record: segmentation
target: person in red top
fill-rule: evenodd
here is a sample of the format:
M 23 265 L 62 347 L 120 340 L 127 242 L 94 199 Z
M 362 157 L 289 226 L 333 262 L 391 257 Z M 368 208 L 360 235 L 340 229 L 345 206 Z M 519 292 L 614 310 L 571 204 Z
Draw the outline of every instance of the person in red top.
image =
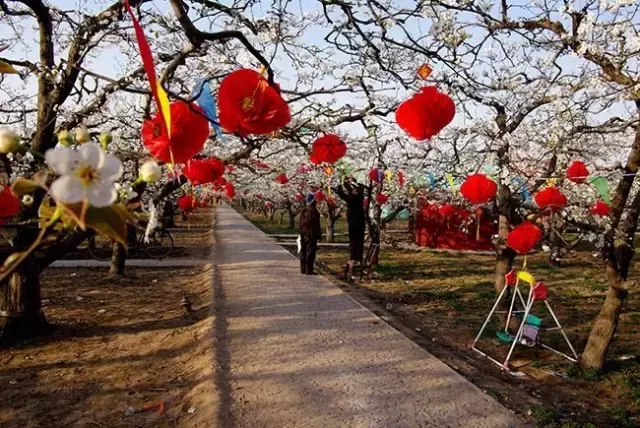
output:
M 315 194 L 311 193 L 305 198 L 306 206 L 301 212 L 300 223 L 300 233 L 301 241 L 300 260 L 301 274 L 316 275 L 314 268 L 317 247 L 317 243 L 322 237 L 322 233 L 320 221 L 320 214 L 316 206 L 317 203 Z

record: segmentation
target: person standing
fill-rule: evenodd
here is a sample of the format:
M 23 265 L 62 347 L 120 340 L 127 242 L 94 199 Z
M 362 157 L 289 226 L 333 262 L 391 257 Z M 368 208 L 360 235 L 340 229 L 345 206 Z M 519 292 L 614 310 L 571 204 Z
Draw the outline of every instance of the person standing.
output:
M 317 243 L 322 237 L 322 233 L 320 221 L 320 214 L 317 208 L 317 203 L 315 194 L 311 193 L 305 197 L 306 207 L 301 211 L 300 218 L 300 233 L 301 241 L 300 260 L 301 274 L 316 275 L 314 268 L 317 247 Z
M 355 264 L 363 262 L 365 233 L 366 229 L 366 218 L 364 204 L 364 187 L 351 179 L 346 179 L 342 186 L 335 189 L 337 195 L 347 203 L 347 213 L 348 231 L 350 247 L 350 261 L 349 266 L 351 267 Z

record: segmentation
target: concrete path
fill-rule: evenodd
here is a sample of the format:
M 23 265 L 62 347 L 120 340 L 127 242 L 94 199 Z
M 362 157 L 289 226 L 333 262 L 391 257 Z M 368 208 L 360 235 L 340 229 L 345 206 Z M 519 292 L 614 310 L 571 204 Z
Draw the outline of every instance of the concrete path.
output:
M 215 381 L 219 393 L 214 425 L 221 427 L 364 427 L 500 427 L 521 426 L 521 422 L 506 409 L 443 363 L 382 321 L 323 277 L 300 276 L 297 260 L 231 208 L 219 204 L 217 211 L 213 257 L 215 313 Z

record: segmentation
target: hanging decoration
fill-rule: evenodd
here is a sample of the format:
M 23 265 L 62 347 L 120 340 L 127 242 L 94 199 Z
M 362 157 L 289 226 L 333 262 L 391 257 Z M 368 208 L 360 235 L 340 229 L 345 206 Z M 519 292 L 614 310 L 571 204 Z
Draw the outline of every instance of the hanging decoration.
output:
M 455 194 L 457 194 L 457 188 L 452 174 L 448 173 L 445 174 L 445 179 L 446 179 L 450 187 L 452 192 Z
M 507 241 L 507 246 L 511 248 L 519 254 L 526 254 L 533 250 L 542 237 L 542 230 L 530 222 L 526 221 L 519 225 L 508 234 Z
M 144 145 L 154 158 L 169 164 L 184 163 L 200 151 L 204 145 L 209 135 L 209 129 L 208 122 L 200 108 L 194 104 L 188 104 L 182 101 L 175 101 L 169 105 L 171 125 L 168 129 L 163 122 L 163 116 L 159 112 L 151 119 L 144 120 L 142 128 L 142 141 Z
M 568 202 L 566 196 L 555 186 L 550 186 L 536 193 L 534 197 L 536 203 L 544 213 L 555 213 L 561 210 Z
M 430 189 L 434 189 L 437 188 L 437 182 L 433 173 L 429 172 L 426 172 L 427 177 L 429 181 L 429 187 Z
M 612 203 L 611 202 L 609 194 L 609 190 L 608 183 L 606 177 L 598 176 L 591 180 L 591 184 L 593 185 L 599 194 L 602 200 L 608 204 Z
M 373 168 L 369 171 L 368 175 L 369 179 L 375 183 L 380 183 L 383 181 L 384 177 L 384 172 L 382 169 L 378 168 Z
M 610 206 L 606 203 L 601 200 L 597 200 L 590 208 L 590 212 L 594 215 L 602 217 L 608 216 L 610 212 Z
M 323 191 L 319 190 L 315 192 L 316 200 L 319 202 L 326 200 L 326 196 Z
M 432 69 L 427 63 L 423 64 L 418 68 L 417 73 L 420 79 L 425 80 L 432 74 Z
M 177 201 L 178 206 L 184 213 L 188 213 L 198 208 L 198 202 L 195 195 L 182 195 Z
M 197 103 L 207 117 L 218 139 L 222 141 L 223 137 L 219 124 L 217 114 L 216 105 L 209 82 L 205 79 L 201 78 L 193 89 L 191 97 L 194 98 Z
M 225 171 L 224 163 L 219 159 L 213 157 L 205 159 L 191 159 L 187 161 L 183 170 L 183 173 L 194 186 L 210 183 L 212 183 L 222 177 Z
M 233 72 L 224 78 L 220 85 L 218 97 L 220 125 L 227 131 L 245 137 L 251 134 L 256 135 L 264 135 L 272 133 L 284 127 L 291 119 L 289 107 L 280 94 L 279 88 L 275 85 L 270 85 L 266 79 L 258 72 L 248 69 L 241 69 Z
M 518 177 L 516 177 L 511 181 L 513 181 L 516 187 L 516 192 L 522 194 L 524 201 L 527 202 L 531 200 L 531 195 L 528 189 L 527 188 L 525 181 Z
M 444 204 L 439 208 L 439 212 L 441 216 L 445 219 L 448 219 L 452 217 L 456 214 L 457 210 L 458 209 L 454 206 L 450 204 Z
M 279 173 L 274 179 L 274 181 L 282 185 L 288 184 L 289 180 L 285 173 Z
M 584 162 L 575 160 L 572 164 L 567 168 L 566 173 L 567 178 L 571 181 L 577 184 L 581 184 L 585 182 L 589 175 L 589 172 Z
M 304 197 L 301 193 L 296 193 L 298 194 L 295 194 L 294 198 L 296 202 L 301 203 L 303 202 L 305 198 Z
M 383 193 L 379 192 L 381 193 L 377 193 L 375 200 L 377 205 L 382 205 L 388 202 L 389 198 L 388 196 Z
M 13 194 L 9 186 L 0 186 L 0 224 L 13 217 L 17 215 L 20 211 L 20 202 L 18 198 Z
M 232 182 L 227 181 L 224 186 L 225 188 L 225 195 L 229 200 L 234 199 L 236 193 L 235 188 L 235 187 Z
M 332 164 L 343 158 L 347 151 L 347 146 L 340 138 L 340 137 L 334 134 L 327 134 L 315 140 L 312 146 L 312 150 L 309 159 L 312 163 L 316 165 L 324 162 Z
M 258 160 L 253 160 L 254 165 L 258 168 L 263 169 L 270 169 L 271 167 L 269 165 L 262 161 Z
M 460 189 L 461 192 L 464 198 L 474 205 L 485 203 L 495 196 L 497 192 L 497 184 L 492 180 L 483 174 L 472 174 L 466 178 Z
M 455 113 L 455 105 L 452 99 L 447 95 L 438 91 L 434 85 L 421 88 L 423 89 L 412 97 L 401 104 L 396 112 L 396 122 L 407 134 L 417 140 L 422 141 L 431 138 L 436 135 L 453 120 Z

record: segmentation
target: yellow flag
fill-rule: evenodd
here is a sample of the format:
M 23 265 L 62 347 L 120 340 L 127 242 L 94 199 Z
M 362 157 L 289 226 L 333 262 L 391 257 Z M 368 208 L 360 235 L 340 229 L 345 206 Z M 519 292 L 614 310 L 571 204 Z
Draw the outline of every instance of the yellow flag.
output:
M 454 194 L 457 194 L 457 189 L 452 175 L 448 173 L 444 175 L 449 184 Z
M 546 187 L 553 186 L 556 184 L 557 180 L 557 178 L 549 178 L 546 182 Z
M 518 271 L 517 276 L 519 280 L 529 283 L 532 287 L 535 282 L 535 280 L 533 276 L 529 273 L 524 271 Z
M 7 63 L 1 60 L 0 61 L 0 74 L 18 74 L 17 70 L 10 64 Z
M 171 135 L 171 124 L 170 103 L 167 94 L 158 80 L 157 85 L 158 98 L 160 102 L 160 106 L 167 130 L 168 136 L 170 139 Z

